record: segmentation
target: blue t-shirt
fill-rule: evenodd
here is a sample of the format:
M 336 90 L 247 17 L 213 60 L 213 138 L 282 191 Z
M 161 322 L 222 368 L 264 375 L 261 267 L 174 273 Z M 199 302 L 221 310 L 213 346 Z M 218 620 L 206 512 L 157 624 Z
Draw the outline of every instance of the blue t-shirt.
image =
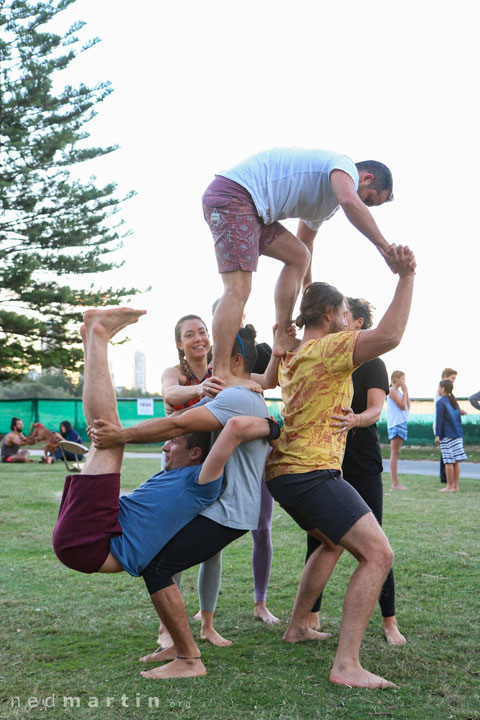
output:
M 223 475 L 217 480 L 200 485 L 197 482 L 202 465 L 195 465 L 157 473 L 129 495 L 121 496 L 119 500 L 120 511 L 119 520 L 123 530 L 123 534 L 110 539 L 110 549 L 125 570 L 133 576 L 140 576 L 143 570 L 172 537 L 195 517 L 208 505 L 217 499 L 221 491 Z

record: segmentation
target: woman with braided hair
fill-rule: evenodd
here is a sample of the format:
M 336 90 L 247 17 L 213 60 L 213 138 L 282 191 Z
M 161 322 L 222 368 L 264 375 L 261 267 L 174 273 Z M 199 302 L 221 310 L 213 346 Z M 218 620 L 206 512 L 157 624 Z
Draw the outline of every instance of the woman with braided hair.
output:
M 192 406 L 205 397 L 215 397 L 223 388 L 223 381 L 211 375 L 208 365 L 211 346 L 207 328 L 202 319 L 196 315 L 186 315 L 179 319 L 175 327 L 175 339 L 179 356 L 179 364 L 166 369 L 162 376 L 164 405 L 167 414 Z M 266 597 L 272 561 L 271 525 L 273 501 L 263 482 L 261 498 L 261 508 L 258 528 L 252 532 L 253 544 L 252 564 L 254 577 L 254 616 L 269 625 L 280 621 L 266 607 Z M 217 646 L 228 646 L 233 643 L 222 636 L 214 629 L 213 620 L 220 588 L 222 569 L 222 554 L 220 552 L 200 565 L 198 577 L 198 591 L 200 603 L 200 610 L 194 618 L 202 621 L 200 637 Z M 169 647 L 172 641 L 164 627 L 160 624 L 158 642 L 161 647 Z M 242 330 L 254 339 L 257 331 L 250 325 Z M 174 577 L 179 586 L 181 582 L 181 573 Z M 266 368 L 262 367 L 257 370 L 263 374 Z
M 211 345 L 207 327 L 200 317 L 192 314 L 181 317 L 175 327 L 175 340 L 179 357 L 179 365 L 167 368 L 162 375 L 162 392 L 166 414 L 192 406 L 204 397 L 215 397 L 223 388 L 223 380 L 213 376 L 208 368 L 209 356 Z

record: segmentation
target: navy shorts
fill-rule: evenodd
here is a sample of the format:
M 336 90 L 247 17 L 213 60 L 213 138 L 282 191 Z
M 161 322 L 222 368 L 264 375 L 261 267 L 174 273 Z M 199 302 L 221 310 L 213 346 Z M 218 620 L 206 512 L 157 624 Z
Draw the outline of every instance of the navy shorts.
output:
M 355 489 L 343 478 L 339 470 L 317 470 L 308 473 L 284 475 L 273 478 L 266 484 L 274 498 L 302 529 L 309 531 L 318 528 L 333 544 L 337 544 L 340 540 L 357 521 L 364 515 L 372 511 Z

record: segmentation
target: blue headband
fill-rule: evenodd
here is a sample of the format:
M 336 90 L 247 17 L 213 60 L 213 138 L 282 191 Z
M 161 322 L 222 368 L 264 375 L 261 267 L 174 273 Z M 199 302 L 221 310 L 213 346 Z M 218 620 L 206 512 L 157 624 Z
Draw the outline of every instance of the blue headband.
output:
M 243 343 L 239 333 L 238 331 L 236 338 L 236 339 L 239 344 L 240 345 L 242 358 L 244 358 L 244 356 L 245 352 Z

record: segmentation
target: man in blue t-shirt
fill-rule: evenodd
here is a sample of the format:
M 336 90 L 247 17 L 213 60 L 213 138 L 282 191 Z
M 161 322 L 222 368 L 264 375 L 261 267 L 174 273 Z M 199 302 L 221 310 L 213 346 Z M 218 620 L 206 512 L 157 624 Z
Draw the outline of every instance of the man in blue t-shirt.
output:
M 81 475 L 74 475 L 66 478 L 59 514 L 53 537 L 54 550 L 61 561 L 68 567 L 85 573 L 126 571 L 134 576 L 140 575 L 146 566 L 177 532 L 217 499 L 222 490 L 223 468 L 234 449 L 241 443 L 269 433 L 267 421 L 255 424 L 255 418 L 242 418 L 240 423 L 227 423 L 209 456 L 210 432 L 192 432 L 184 436 L 171 438 L 165 445 L 165 470 L 153 476 L 131 494 L 119 498 L 123 448 L 103 450 L 92 447 Z M 125 309 L 90 311 L 86 313 L 82 336 L 87 347 L 83 404 L 86 418 L 90 424 L 97 414 L 119 423 L 115 396 L 108 369 L 107 346 L 109 338 L 126 325 L 136 321 L 141 313 Z
M 219 435 L 204 465 L 208 463 L 225 433 L 233 428 L 231 441 L 227 437 L 226 450 L 221 453 L 226 467 L 221 495 L 175 535 L 152 560 L 142 573 L 153 603 L 164 625 L 170 634 L 175 645 L 144 660 L 170 663 L 141 674 L 147 677 L 165 679 L 205 675 L 206 671 L 191 633 L 182 596 L 173 578 L 177 573 L 207 560 L 246 532 L 257 528 L 260 509 L 262 475 L 268 450 L 267 439 L 278 437 L 278 426 L 268 419 L 268 412 L 263 396 L 244 387 L 256 359 L 255 335 L 250 327 L 240 329 L 231 350 L 231 371 L 238 384 L 223 391 L 202 407 L 199 403 L 181 414 L 150 420 L 130 428 L 122 428 L 117 420 L 97 414 L 92 427 L 88 431 L 96 447 L 105 448 L 105 452 L 120 452 L 125 443 L 156 442 L 195 431 L 210 431 Z M 277 376 L 279 361 L 273 358 L 265 378 L 271 373 Z M 244 442 L 238 446 L 238 436 L 240 431 Z M 227 449 L 232 453 L 227 461 Z

